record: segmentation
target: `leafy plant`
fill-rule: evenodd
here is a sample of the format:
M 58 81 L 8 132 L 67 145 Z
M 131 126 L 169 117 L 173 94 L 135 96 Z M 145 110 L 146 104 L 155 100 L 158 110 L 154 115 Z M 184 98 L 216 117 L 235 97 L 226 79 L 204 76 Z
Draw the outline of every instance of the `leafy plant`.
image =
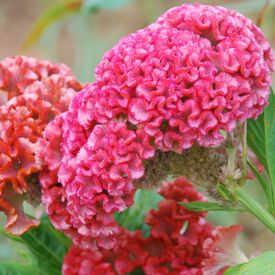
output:
M 190 217 L 186 208 L 192 212 L 197 212 L 204 211 L 209 212 L 214 211 L 248 212 L 256 218 L 275 234 L 275 143 L 275 94 L 271 87 L 271 92 L 269 100 L 269 104 L 264 110 L 257 120 L 250 119 L 246 122 L 240 123 L 237 118 L 234 122 L 238 122 L 238 129 L 230 133 L 220 129 L 219 130 L 226 139 L 222 149 L 218 148 L 216 152 L 224 150 L 226 158 L 226 163 L 222 163 L 219 172 L 219 177 L 214 178 L 213 186 L 209 190 L 213 192 L 213 200 L 207 202 L 203 201 L 179 202 L 180 200 L 174 199 L 175 203 L 172 214 L 177 223 L 175 227 L 179 224 L 181 229 L 177 236 L 183 240 L 190 237 L 192 233 L 197 234 L 196 228 L 192 228 L 192 219 L 197 222 L 196 226 L 203 223 L 200 213 L 191 213 L 195 216 Z M 72 244 L 70 240 L 62 233 L 55 230 L 46 215 L 41 218 L 41 224 L 36 228 L 30 230 L 20 236 L 13 236 L 2 230 L 0 232 L 12 242 L 17 243 L 25 247 L 27 252 L 25 256 L 26 261 L 24 263 L 18 262 L 0 262 L 0 274 L 6 274 L 10 275 L 17 274 L 40 274 L 45 275 L 49 274 L 56 275 L 61 273 L 62 266 L 64 257 L 68 251 Z M 32 29 L 25 39 L 22 46 L 22 50 L 25 51 L 33 45 L 40 39 L 47 28 L 65 17 L 75 15 L 80 15 L 78 23 L 76 19 L 73 30 L 77 33 L 79 42 L 86 36 L 89 31 L 85 22 L 87 16 L 92 15 L 101 10 L 115 10 L 130 2 L 130 0 L 61 0 L 53 2 L 36 21 Z M 128 230 L 129 235 L 134 234 L 136 230 L 142 230 L 144 239 L 148 242 L 151 228 L 144 221 L 146 213 L 152 209 L 158 209 L 158 203 L 165 198 L 157 194 L 156 190 L 146 190 L 140 189 L 135 193 L 133 205 L 121 213 L 116 212 L 114 216 L 118 224 L 122 227 Z M 275 274 L 275 269 L 274 265 L 275 255 L 275 251 L 268 251 L 248 261 L 245 256 L 241 260 L 246 262 L 227 269 L 224 273 L 226 275 L 238 274 L 242 275 L 259 274 Z M 233 243 L 226 242 L 228 237 L 233 237 L 239 229 L 233 226 L 232 228 L 222 228 L 226 234 L 218 236 L 220 228 L 215 228 L 215 233 L 208 234 L 206 243 L 210 243 L 214 246 L 214 250 L 208 255 L 217 253 L 219 260 L 223 258 L 224 247 L 220 246 L 215 247 L 215 237 L 219 238 L 221 236 L 225 237 L 225 241 L 221 238 L 224 242 L 225 250 L 233 247 L 233 251 L 238 254 L 237 248 L 230 245 Z M 177 244 L 174 240 L 169 243 L 169 238 L 174 234 L 169 227 L 169 219 L 164 215 L 164 219 L 156 223 L 159 227 L 154 231 L 152 226 L 152 232 L 157 236 L 161 238 L 161 242 L 166 242 L 170 245 Z M 254 196 L 246 186 L 247 167 L 251 170 L 264 194 L 265 198 L 264 203 Z M 172 176 L 179 174 L 173 162 L 176 158 L 176 144 L 172 145 L 174 156 L 172 163 L 166 159 L 168 154 L 165 150 L 158 160 L 162 162 L 161 168 L 165 170 L 170 165 Z M 125 173 L 115 171 L 113 177 L 125 179 L 131 176 L 131 173 L 135 173 L 139 174 L 142 169 L 137 169 L 133 172 L 136 167 L 129 167 L 123 161 L 123 165 L 127 168 Z M 120 85 L 120 81 L 125 81 L 121 75 L 117 76 L 119 69 L 115 68 L 114 82 L 118 81 L 119 85 L 110 86 L 113 90 L 110 97 L 105 100 L 114 104 L 112 96 L 117 90 L 122 89 Z M 258 25 L 262 25 L 268 10 L 274 2 L 275 1 L 267 1 L 262 8 L 258 20 Z M 261 172 L 260 170 L 247 155 L 248 146 L 254 152 L 258 160 L 264 167 L 265 171 Z M 87 230 L 86 221 L 87 217 L 81 217 L 79 220 L 82 226 L 74 228 L 78 233 L 83 231 L 86 238 L 85 230 Z M 165 119 L 160 128 L 161 132 L 165 132 L 168 126 L 173 130 L 177 130 L 183 125 L 177 125 L 173 127 Z M 133 131 L 142 129 L 143 124 L 133 125 L 128 120 L 125 132 L 129 129 Z M 157 172 L 161 174 L 159 178 L 163 179 L 168 175 L 163 175 L 161 169 L 157 170 L 152 164 L 152 172 L 157 179 L 158 177 Z M 108 215 L 112 206 L 108 205 L 107 210 L 100 218 L 108 225 Z M 116 123 L 121 120 L 123 121 L 130 114 L 122 112 L 121 117 L 117 117 L 111 121 Z M 134 271 L 126 274 L 144 274 L 140 264 Z M 17 171 L 21 166 L 21 158 L 17 162 L 13 162 L 12 165 Z M 160 267 L 170 270 L 175 262 L 171 261 L 167 264 Z M 139 115 L 147 110 L 140 111 L 143 107 L 143 103 L 135 107 Z M 142 160 L 140 166 L 146 170 L 146 165 L 152 160 Z M 152 252 L 154 257 L 158 254 L 158 249 L 162 249 L 162 243 Z M 249 7 L 249 9 L 255 9 L 255 5 L 259 5 L 260 1 L 254 1 Z M 141 77 L 144 72 L 136 72 L 143 67 L 141 66 L 133 73 Z M 89 207 L 86 208 L 79 203 L 80 213 L 84 208 L 88 213 Z M 96 203 L 95 209 L 105 203 L 103 200 Z M 150 137 L 149 145 L 153 145 L 155 141 L 155 137 Z M 62 184 L 57 183 L 50 187 L 54 188 L 61 188 Z M 180 208 L 183 212 L 183 217 L 179 215 L 175 209 Z M 119 96 L 116 100 L 122 104 L 126 104 Z M 111 196 L 105 189 L 102 196 Z M 129 257 L 135 260 L 135 253 L 130 253 Z M 139 151 L 136 158 L 128 158 L 132 160 L 141 158 Z M 240 8 L 246 8 L 247 4 L 240 3 Z M 223 109 L 223 115 L 228 113 L 227 107 Z M 83 191 L 80 187 L 77 192 L 76 197 Z M 210 42 L 213 42 L 207 33 L 203 38 L 209 38 Z M 153 80 L 155 76 L 154 73 L 159 74 L 157 68 L 152 75 Z M 184 103 L 187 100 L 183 97 L 179 105 Z M 127 141 L 124 142 L 121 151 L 125 149 Z M 78 60 L 80 66 L 84 66 L 82 60 Z M 199 172 L 195 169 L 189 169 L 194 173 Z M 138 49 L 140 55 L 143 55 L 142 49 Z M 202 166 L 201 159 L 197 159 L 198 163 Z M 65 196 L 61 198 L 62 202 L 67 199 Z M 101 100 L 97 97 L 95 105 Z M 208 161 L 211 157 L 207 156 L 204 160 Z M 77 102 L 75 109 L 80 109 Z M 206 177 L 198 180 L 207 181 Z M 149 250 L 144 254 L 149 255 L 151 251 Z M 193 122 L 194 128 L 199 126 L 199 121 L 197 126 Z M 93 239 L 90 242 L 96 243 L 97 240 Z M 187 256 L 179 253 L 180 257 L 185 257 Z M 165 252 L 171 253 L 168 247 Z M 136 105 L 136 101 L 128 105 Z M 180 264 L 178 258 L 175 265 Z M 128 68 L 120 67 L 121 71 Z M 33 77 L 30 72 L 27 77 Z M 187 88 L 191 83 L 185 83 Z M 113 141 L 111 138 L 109 142 L 111 145 Z M 4 194 L 0 194 L 5 197 L 4 191 L 0 190 Z M 106 64 L 112 62 L 108 59 Z M 130 67 L 130 74 L 132 78 L 132 72 Z M 85 51 L 90 51 L 89 46 Z M 94 155 L 97 152 L 89 152 Z M 83 59 L 87 58 L 84 53 Z M 229 256 L 236 256 L 235 253 Z M 200 145 L 200 140 L 196 142 Z M 195 238 L 191 238 L 194 243 Z M 0 165 L 5 166 L 4 162 Z M 121 191 L 116 190 L 117 194 Z M 155 131 L 150 129 L 146 131 Z M 239 148 L 242 153 L 238 152 Z M 103 232 L 105 229 L 100 228 Z M 190 233 L 189 230 L 195 231 Z M 151 111 L 150 107 L 147 111 Z M 203 138 L 207 138 L 206 134 Z M 130 160 L 122 160 L 126 162 Z M 207 188 L 206 184 L 203 188 Z M 240 252 L 239 255 L 244 256 Z M 217 201 L 214 200 L 217 196 Z M 158 148 L 156 145 L 154 149 Z M 137 165 L 136 162 L 133 166 Z M 189 249 L 188 245 L 185 246 Z M 132 82 L 128 79 L 127 81 Z
M 241 211 L 243 210 L 239 208 L 227 207 L 215 202 L 187 202 L 189 203 L 180 202 L 179 204 L 184 206 L 186 208 L 191 211 L 208 211 L 206 212 L 213 211 Z
M 273 90 L 271 87 L 271 92 L 269 100 L 269 104 L 264 110 L 264 111 L 257 120 L 248 120 L 248 132 L 247 136 L 248 144 L 252 150 L 253 150 L 260 161 L 264 166 L 268 175 L 265 178 L 249 161 L 248 163 L 256 177 L 263 189 L 268 201 L 271 214 L 275 215 L 275 156 L 274 151 L 275 129 L 275 95 Z
M 30 230 L 18 237 L 15 237 L 6 233 L 5 235 L 15 242 L 18 242 L 26 247 L 30 254 L 30 258 L 29 263 L 25 265 L 19 263 L 11 262 L 0 262 L 0 273 L 10 275 L 40 274 L 42 275 L 47 274 L 51 274 L 56 275 L 60 274 L 63 258 L 71 244 L 71 241 L 60 232 L 56 231 L 52 226 L 49 220 L 45 215 L 41 219 L 41 224 L 36 228 Z
M 147 213 L 150 209 L 157 209 L 157 205 L 163 198 L 153 190 L 145 190 L 141 189 L 136 192 L 134 199 L 134 203 L 132 206 L 121 213 L 115 213 L 115 217 L 117 221 L 122 227 L 126 228 L 131 231 L 134 231 L 139 229 L 143 230 L 144 235 L 148 235 L 149 228 L 144 223 L 144 218 Z
M 231 268 L 225 271 L 224 275 L 255 275 L 259 274 L 272 275 L 275 273 L 275 267 L 274 263 L 275 257 L 275 253 L 274 251 L 270 251 L 262 254 L 258 256 L 246 263 L 241 264 Z

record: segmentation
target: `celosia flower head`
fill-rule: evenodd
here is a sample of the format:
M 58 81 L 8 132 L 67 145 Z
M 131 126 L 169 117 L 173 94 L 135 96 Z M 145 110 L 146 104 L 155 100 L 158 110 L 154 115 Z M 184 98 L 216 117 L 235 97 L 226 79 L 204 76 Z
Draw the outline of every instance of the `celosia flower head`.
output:
M 16 234 L 21 234 L 31 227 L 36 226 L 39 222 L 24 216 L 22 205 L 23 199 L 35 200 L 33 192 L 28 192 L 31 190 L 39 189 L 38 174 L 41 170 L 41 164 L 37 156 L 37 139 L 42 136 L 43 129 L 54 117 L 67 109 L 71 98 L 82 87 L 76 80 L 67 66 L 60 64 L 53 64 L 47 61 L 40 61 L 33 58 L 17 56 L 19 57 L 8 58 L 0 62 L 0 94 L 1 98 L 0 109 L 0 209 L 6 213 L 7 217 L 6 229 L 11 233 Z
M 195 4 L 181 6 L 170 10 L 158 19 L 154 24 L 127 36 L 105 54 L 102 60 L 95 70 L 96 82 L 89 85 L 73 98 L 69 111 L 48 125 L 41 143 L 46 150 L 43 156 L 50 170 L 42 176 L 43 198 L 47 211 L 55 226 L 73 238 L 74 242 L 85 247 L 96 245 L 107 248 L 113 247 L 120 230 L 112 215 L 117 211 L 121 211 L 131 205 L 135 182 L 143 179 L 146 172 L 145 164 L 153 158 L 162 161 L 162 154 L 169 152 L 181 153 L 195 144 L 204 147 L 219 146 L 224 138 L 220 130 L 230 132 L 240 123 L 249 118 L 256 118 L 267 104 L 271 79 L 270 75 L 274 67 L 274 60 L 271 49 L 260 30 L 248 19 L 238 13 L 222 8 Z
M 173 182 L 166 183 L 159 193 L 165 198 L 159 202 L 157 210 L 151 209 L 145 219 L 145 223 L 151 227 L 150 235 L 146 238 L 143 237 L 141 231 L 130 232 L 126 230 L 122 231 L 113 250 L 100 249 L 86 250 L 73 245 L 66 256 L 63 265 L 63 275 L 71 275 L 100 274 L 99 271 L 106 274 L 117 274 L 121 275 L 139 271 L 144 272 L 141 274 L 184 274 L 188 275 L 211 274 L 222 274 L 221 271 L 233 264 L 238 264 L 240 260 L 237 256 L 240 252 L 235 243 L 236 236 L 239 231 L 239 226 L 235 225 L 227 228 L 215 227 L 204 220 L 206 213 L 189 211 L 177 203 L 182 202 L 199 201 L 204 200 L 203 196 L 196 191 L 191 183 L 182 178 L 179 178 Z
M 105 115 L 112 119 L 123 114 L 127 115 L 127 120 L 152 138 L 159 149 L 166 151 L 174 150 L 179 151 L 190 147 L 195 142 L 206 147 L 220 144 L 223 138 L 219 130 L 232 131 L 238 122 L 242 122 L 249 118 L 256 118 L 267 104 L 271 79 L 270 73 L 274 68 L 274 59 L 272 50 L 259 29 L 251 21 L 240 14 L 220 7 L 213 7 L 196 4 L 194 5 L 184 5 L 170 10 L 158 19 L 156 23 L 124 38 L 112 49 L 105 54 L 102 61 L 96 68 L 95 73 L 98 84 L 105 91 L 102 109 L 113 110 Z M 95 119 L 103 120 L 102 115 L 97 113 Z M 98 97 L 102 97 L 102 93 L 97 93 Z

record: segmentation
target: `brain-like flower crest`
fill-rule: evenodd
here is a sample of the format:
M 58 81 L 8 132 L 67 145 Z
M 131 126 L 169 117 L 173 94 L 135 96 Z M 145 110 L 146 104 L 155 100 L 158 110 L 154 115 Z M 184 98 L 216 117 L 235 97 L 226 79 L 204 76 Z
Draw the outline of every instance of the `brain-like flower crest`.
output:
M 192 184 L 183 178 L 179 178 L 172 182 L 167 183 L 160 189 L 160 193 L 164 198 L 158 203 L 158 209 L 151 209 L 147 214 L 145 218 L 145 222 L 150 228 L 149 236 L 145 238 L 140 230 L 131 232 L 125 229 L 118 235 L 116 244 L 112 250 L 101 249 L 86 250 L 73 244 L 63 261 L 63 275 L 109 274 L 111 275 L 120 274 L 118 275 L 128 274 L 131 272 L 141 274 L 169 274 L 176 275 L 180 274 L 193 275 L 208 275 L 221 274 L 225 268 L 247 260 L 242 251 L 237 248 L 235 240 L 241 229 L 239 225 L 233 225 L 229 227 L 215 227 L 204 220 L 205 212 L 192 212 L 177 203 L 184 202 L 204 200 L 203 196 L 196 191 Z
M 31 203 L 39 198 L 39 192 L 38 173 L 42 170 L 41 162 L 37 156 L 37 141 L 46 126 L 54 117 L 67 109 L 70 101 L 73 96 L 78 90 L 82 89 L 82 85 L 77 81 L 68 67 L 62 64 L 54 64 L 48 61 L 41 61 L 29 57 L 19 56 L 12 58 L 7 58 L 0 62 L 0 210 L 5 212 L 7 216 L 7 221 L 6 228 L 10 233 L 17 234 L 21 234 L 30 228 L 38 224 L 38 221 L 33 220 L 25 216 L 23 212 L 22 205 L 23 200 L 28 199 Z
M 114 212 L 121 211 L 132 203 L 132 199 L 135 189 L 133 183 L 144 177 L 146 163 L 159 155 L 155 152 L 174 152 L 179 154 L 194 145 L 208 147 L 220 145 L 224 139 L 221 131 L 230 132 L 240 123 L 250 118 L 257 118 L 268 102 L 269 90 L 274 62 L 272 51 L 262 33 L 251 21 L 240 14 L 220 7 L 212 7 L 196 4 L 182 6 L 169 10 L 153 24 L 126 37 L 105 54 L 102 60 L 95 70 L 96 81 L 86 87 L 74 97 L 68 111 L 47 126 L 42 144 L 47 149 L 44 158 L 50 170 L 42 176 L 43 198 L 48 213 L 56 227 L 74 238 L 75 243 L 90 247 L 94 245 L 111 248 L 120 229 L 113 217 Z

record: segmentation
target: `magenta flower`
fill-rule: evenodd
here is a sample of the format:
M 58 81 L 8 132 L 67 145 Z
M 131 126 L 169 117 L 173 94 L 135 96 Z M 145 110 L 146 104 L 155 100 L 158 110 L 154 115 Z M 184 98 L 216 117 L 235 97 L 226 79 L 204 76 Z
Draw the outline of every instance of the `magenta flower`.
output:
M 260 30 L 251 21 L 240 14 L 223 8 L 197 5 L 184 5 L 170 10 L 158 19 L 156 23 L 124 38 L 112 49 L 105 54 L 102 61 L 97 67 L 95 71 L 98 84 L 103 87 L 101 93 L 91 93 L 91 98 L 104 96 L 104 104 L 102 109 L 115 109 L 112 113 L 108 113 L 110 120 L 122 114 L 127 115 L 128 121 L 144 131 L 144 135 L 148 135 L 154 139 L 155 146 L 164 151 L 181 151 L 191 146 L 195 142 L 202 146 L 209 146 L 218 145 L 224 140 L 219 130 L 231 131 L 235 128 L 236 124 L 250 118 L 256 118 L 267 104 L 271 79 L 270 73 L 274 68 L 274 59 L 272 51 Z
M 45 160 L 48 161 L 50 170 L 57 170 L 58 178 L 52 177 L 52 173 L 46 173 L 41 177 L 41 181 L 43 189 L 42 200 L 46 206 L 47 212 L 53 223 L 58 229 L 63 230 L 70 236 L 76 239 L 80 242 L 86 241 L 86 246 L 94 246 L 92 240 L 96 240 L 99 245 L 104 247 L 108 246 L 112 246 L 115 240 L 114 236 L 120 232 L 120 228 L 113 218 L 113 214 L 116 210 L 120 212 L 132 204 L 132 198 L 135 190 L 132 181 L 141 178 L 144 173 L 142 161 L 152 155 L 154 151 L 151 146 L 142 139 L 137 132 L 127 129 L 125 122 L 116 122 L 112 121 L 104 125 L 95 125 L 92 132 L 87 138 L 86 142 L 74 157 L 66 161 L 60 159 L 60 153 L 61 149 L 55 146 L 60 137 L 61 126 L 59 124 L 63 122 L 63 131 L 69 135 L 63 135 L 69 142 L 75 137 L 76 139 L 81 138 L 81 134 L 76 136 L 74 132 L 78 127 L 69 127 L 66 131 L 66 116 L 73 116 L 68 112 L 50 123 L 44 134 L 45 139 L 41 143 L 46 150 Z M 68 148 L 68 154 L 73 154 L 72 147 Z M 60 217 L 60 212 L 64 214 L 67 218 Z M 83 238 L 76 235 L 76 229 Z M 60 224 L 60 218 L 64 221 Z M 56 183 L 61 182 L 62 186 Z M 86 132 L 82 132 L 83 136 Z M 62 207 L 64 211 L 60 210 Z
M 75 243 L 84 247 L 92 247 L 113 248 L 120 229 L 112 215 L 117 211 L 121 211 L 132 204 L 132 198 L 139 181 L 145 178 L 154 179 L 146 174 L 147 165 L 153 157 L 155 166 L 160 153 L 172 152 L 181 153 L 194 144 L 204 147 L 218 146 L 224 139 L 221 130 L 230 132 L 240 123 L 249 118 L 256 118 L 267 104 L 271 79 L 270 75 L 274 67 L 274 60 L 271 49 L 260 30 L 248 19 L 238 13 L 222 8 L 197 5 L 182 5 L 169 11 L 155 23 L 124 38 L 112 49 L 105 54 L 102 61 L 95 70 L 96 82 L 87 86 L 73 98 L 68 112 L 59 117 L 47 126 L 41 144 L 46 150 L 41 157 L 50 170 L 41 177 L 43 189 L 43 200 L 49 216 L 56 227 L 72 237 Z

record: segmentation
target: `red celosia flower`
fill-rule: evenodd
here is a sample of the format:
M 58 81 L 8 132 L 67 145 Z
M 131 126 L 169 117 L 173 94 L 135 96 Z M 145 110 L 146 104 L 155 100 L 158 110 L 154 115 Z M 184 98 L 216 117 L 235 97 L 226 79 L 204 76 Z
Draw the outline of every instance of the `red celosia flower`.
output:
M 105 275 L 122 274 L 126 274 L 142 267 L 146 260 L 148 253 L 144 248 L 144 241 L 141 232 L 130 232 L 124 229 L 119 236 L 112 250 L 101 249 L 86 250 L 75 245 L 72 245 L 64 260 L 62 270 L 62 274 L 67 275 L 77 275 L 100 274 L 99 270 L 104 272 Z
M 237 236 L 241 230 L 241 225 L 233 225 L 226 228 L 218 227 L 214 230 L 212 234 L 212 238 L 207 239 L 204 243 L 205 250 L 208 254 L 207 258 L 203 260 L 203 266 L 204 266 L 203 270 L 205 275 L 210 275 L 219 273 L 218 271 L 230 266 L 234 266 L 239 264 L 248 260 L 244 254 L 237 246 L 235 240 Z
M 75 243 L 87 246 L 94 245 L 93 239 L 101 247 L 111 248 L 120 230 L 113 218 L 114 211 L 121 211 L 131 204 L 134 191 L 133 182 L 141 178 L 144 172 L 143 164 L 154 157 L 156 149 L 164 152 L 173 151 L 179 153 L 196 143 L 205 147 L 219 145 L 224 139 L 221 130 L 232 131 L 238 123 L 250 118 L 255 118 L 260 114 L 267 103 L 274 61 L 271 49 L 258 28 L 248 19 L 237 13 L 223 8 L 198 5 L 184 5 L 167 12 L 155 23 L 122 39 L 113 49 L 106 53 L 102 61 L 95 70 L 96 82 L 87 86 L 73 98 L 69 111 L 46 128 L 44 139 L 41 143 L 46 149 L 42 157 L 46 162 L 50 171 L 57 174 L 56 181 L 50 186 L 43 182 L 46 208 L 52 209 L 52 203 L 57 205 L 62 204 L 64 216 L 60 219 L 67 222 L 64 231 L 74 239 Z M 57 194 L 48 189 L 55 186 L 59 183 Z M 48 214 L 55 222 L 59 218 Z M 55 210 L 49 213 L 59 213 Z M 62 228 L 55 223 L 57 228 Z
M 194 188 L 191 184 L 183 178 L 179 178 L 173 182 L 168 183 L 158 192 L 165 198 L 158 205 L 158 210 L 150 210 L 145 219 L 145 223 L 151 227 L 151 232 L 148 238 L 142 237 L 141 231 L 131 232 L 123 230 L 119 236 L 113 250 L 99 249 L 89 250 L 85 250 L 73 245 L 65 258 L 63 266 L 63 275 L 69 275 L 78 274 L 80 275 L 89 274 L 101 269 L 108 274 L 124 274 L 138 270 L 142 271 L 146 274 L 197 274 L 216 274 L 224 269 L 245 259 L 245 257 L 237 248 L 235 244 L 235 238 L 240 229 L 237 225 L 226 228 L 218 227 L 216 228 L 204 220 L 205 213 L 189 211 L 177 203 L 179 202 L 200 201 L 204 199 Z
M 113 271 L 111 264 L 104 261 L 104 256 L 99 251 L 94 251 L 84 250 L 75 246 L 72 246 L 65 259 L 66 264 L 63 265 L 63 274 L 74 275 L 81 275 L 100 274 L 113 275 L 117 274 Z
M 145 248 L 148 252 L 148 256 L 143 268 L 146 274 L 201 274 L 201 263 L 205 256 L 205 252 L 203 246 L 205 240 L 212 237 L 213 226 L 207 223 L 203 218 L 206 214 L 202 212 L 192 212 L 179 205 L 178 202 L 200 201 L 204 199 L 202 195 L 196 192 L 192 184 L 181 177 L 172 183 L 168 183 L 163 186 L 159 192 L 165 199 L 158 204 L 158 210 L 152 209 L 147 215 L 145 219 L 145 223 L 151 226 L 151 234 L 148 239 L 145 239 Z
M 45 127 L 54 117 L 67 109 L 71 98 L 76 92 L 82 88 L 80 84 L 76 81 L 69 68 L 61 64 L 53 64 L 47 61 L 39 61 L 33 58 L 25 57 L 16 57 L 12 58 L 8 58 L 0 62 L 0 89 L 1 95 L 0 120 L 0 209 L 6 213 L 8 218 L 6 228 L 10 233 L 17 234 L 21 234 L 30 228 L 37 225 L 38 221 L 32 220 L 24 215 L 22 207 L 22 203 L 26 196 L 30 184 L 34 184 L 33 179 L 41 170 L 41 164 L 36 155 L 37 147 L 37 141 Z M 38 181 L 36 183 L 39 190 Z

